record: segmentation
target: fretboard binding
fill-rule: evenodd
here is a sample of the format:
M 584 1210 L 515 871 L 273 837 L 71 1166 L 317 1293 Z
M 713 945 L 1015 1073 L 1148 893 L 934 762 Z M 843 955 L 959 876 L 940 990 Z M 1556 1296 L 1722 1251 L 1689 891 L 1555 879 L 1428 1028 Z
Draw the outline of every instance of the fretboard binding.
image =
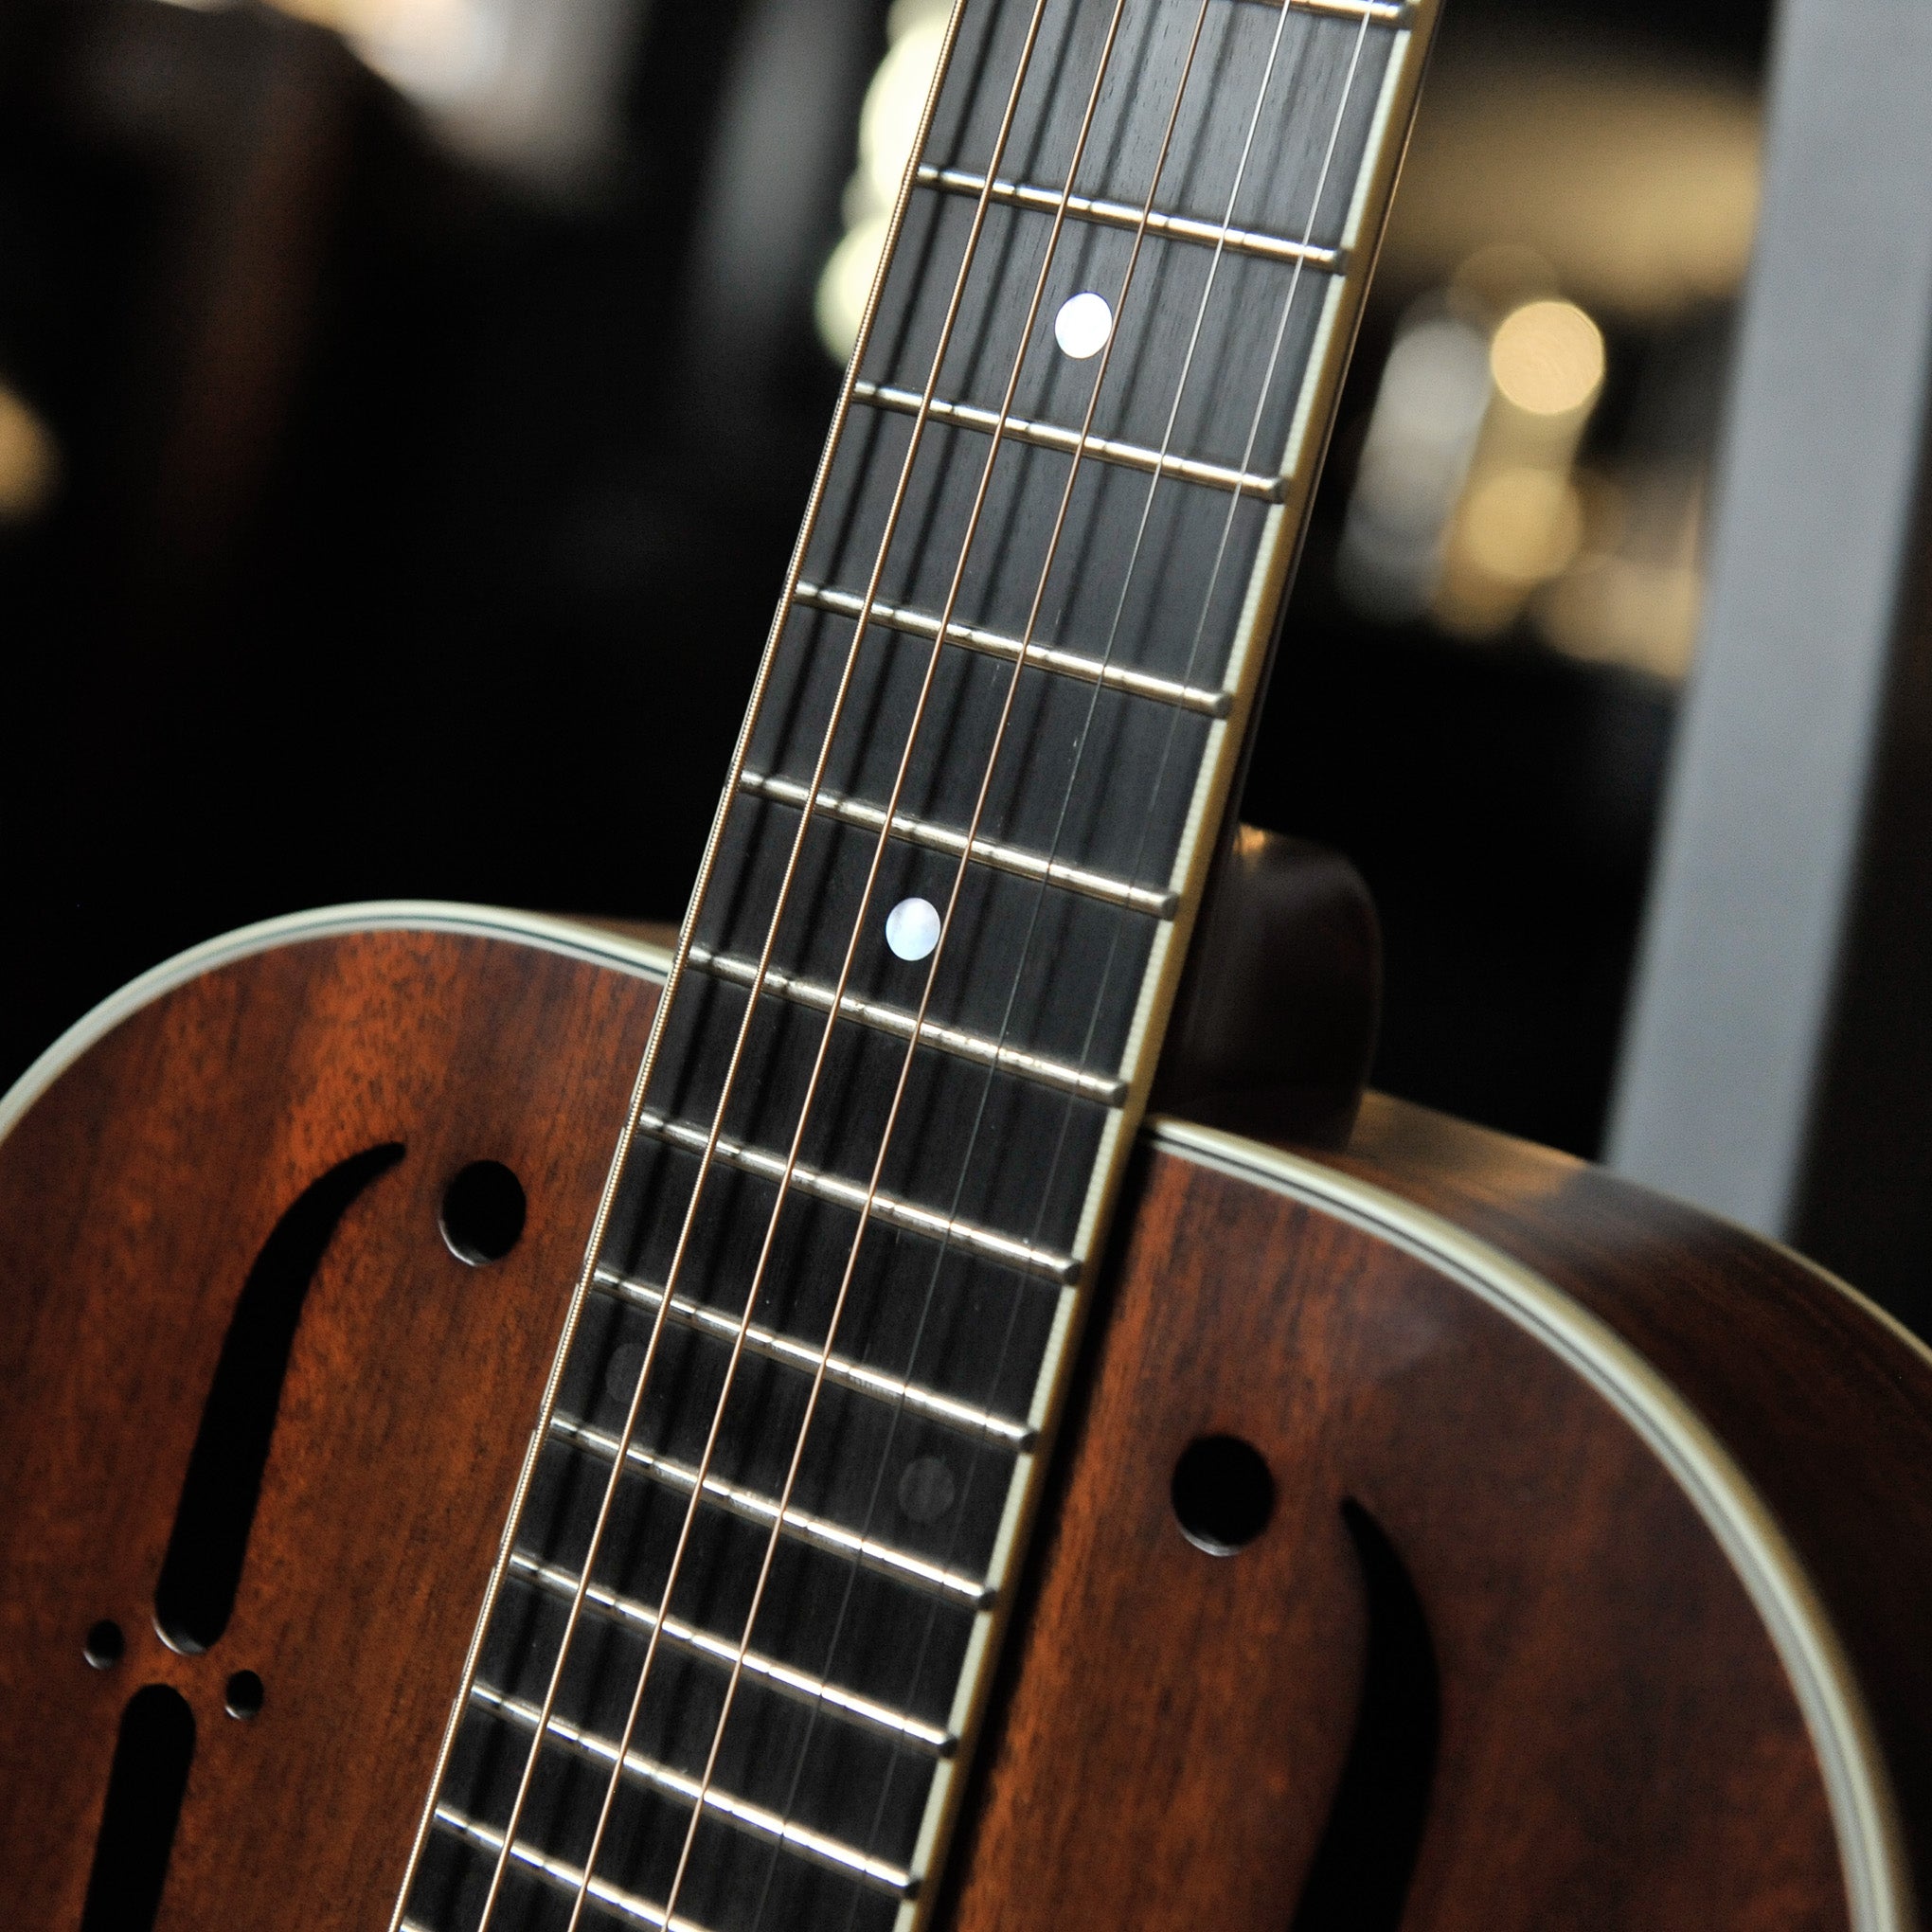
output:
M 913 1040 L 979 1064 L 1110 1106 L 1121 1104 L 1128 1091 L 1127 1082 L 1117 1077 L 1093 1074 L 1069 1064 L 1010 1046 L 970 1031 L 927 1020 L 921 1024 L 911 1011 L 847 993 L 836 1003 L 841 1016 L 907 1041 Z M 819 1012 L 831 1012 L 834 1005 L 832 987 L 770 967 L 763 979 L 763 991 Z M 725 983 L 747 988 L 758 982 L 756 961 L 717 953 L 695 942 L 687 954 L 689 965 Z
M 935 398 L 929 402 L 918 392 L 861 380 L 852 385 L 852 400 L 893 413 L 926 416 L 932 421 L 1001 436 L 1011 440 L 1090 458 L 1121 467 L 1272 502 L 1281 501 L 1285 490 L 1280 477 L 1162 452 L 1148 446 L 1080 433 L 1061 426 L 1008 414 L 1002 425 L 999 412 L 978 405 Z
M 1340 273 L 1345 266 L 1341 250 L 1177 214 L 1152 212 L 1144 215 L 1147 233 L 1288 264 L 1299 264 L 1322 273 Z M 1039 212 L 1057 215 L 1064 204 L 1061 189 L 994 178 L 990 188 L 985 176 L 966 170 L 921 165 L 916 177 L 920 186 Z M 1064 209 L 1071 218 L 1096 225 L 1138 231 L 1144 211 L 1133 205 L 1077 194 L 1064 196 Z
M 704 1499 L 747 1521 L 779 1528 L 780 1532 L 811 1545 L 853 1559 L 865 1566 L 972 1608 L 991 1607 L 998 1593 L 986 1582 L 791 1506 L 780 1514 L 776 1499 L 759 1491 L 707 1475 L 703 1489 Z M 696 1468 L 655 1453 L 634 1441 L 625 1452 L 626 1466 L 669 1488 L 689 1495 L 697 1486 Z M 607 1431 L 559 1414 L 551 1418 L 553 1435 L 609 1462 L 617 1456 L 618 1438 Z
M 1064 650 L 1022 641 L 1005 635 L 955 621 L 946 625 L 945 641 L 1008 662 L 1022 660 L 1029 666 L 1211 717 L 1226 717 L 1232 705 L 1226 690 L 1195 686 Z M 874 600 L 870 605 L 868 622 L 929 640 L 940 635 L 938 617 L 912 609 Z M 793 593 L 793 603 L 853 619 L 868 609 L 864 599 L 852 594 L 801 581 Z
M 742 1333 L 746 1351 L 808 1374 L 822 1368 L 826 1380 L 868 1397 L 902 1405 L 907 1410 L 958 1431 L 988 1440 L 1016 1454 L 1033 1447 L 1037 1433 L 1031 1426 L 836 1354 L 823 1355 L 818 1348 L 792 1336 L 752 1323 Z M 687 1329 L 729 1344 L 739 1335 L 739 1316 L 680 1296 L 671 1297 L 670 1318 Z M 594 1278 L 597 1287 L 653 1313 L 663 1300 L 662 1288 L 599 1267 Z
M 509 1860 L 559 1890 L 574 1896 L 582 1890 L 595 1905 L 632 1923 L 672 1932 L 709 1932 L 709 1928 L 680 1913 L 668 1919 L 664 1907 L 600 1878 L 591 1877 L 586 1887 L 583 1869 L 547 1852 L 525 1839 L 515 1839 L 510 1846 Z M 504 1834 L 444 1801 L 437 1803 L 432 1814 L 435 1824 L 495 1855 L 503 1855 Z
M 813 1831 L 713 1785 L 702 1786 L 700 1780 L 633 1749 L 620 1755 L 616 1743 L 552 1713 L 544 1732 L 577 1754 L 610 1767 L 619 1765 L 626 1779 L 691 1808 L 701 1802 L 707 1815 L 767 1844 L 778 1845 L 806 1860 L 903 1901 L 917 1895 L 918 1880 L 912 1873 L 828 1834 Z M 534 1735 L 541 1713 L 537 1707 L 477 1680 L 471 1694 L 478 1706 Z
M 1070 890 L 1159 919 L 1172 919 L 1179 906 L 1179 895 L 1170 888 L 1146 886 L 987 838 L 974 838 L 969 852 L 965 832 L 900 811 L 888 817 L 884 808 L 826 789 L 814 796 L 804 783 L 780 776 L 746 770 L 741 774 L 740 787 L 748 793 L 803 811 L 810 801 L 813 811 L 861 830 L 886 832 L 922 847 Z
M 960 1247 L 984 1258 L 1063 1285 L 1074 1285 L 1081 1276 L 1081 1263 L 1076 1258 L 1045 1248 L 879 1190 L 871 1193 L 861 1184 L 796 1161 L 791 1167 L 789 1184 L 797 1190 L 869 1215 L 886 1225 Z M 747 1146 L 720 1135 L 713 1149 L 713 1157 L 724 1165 L 775 1183 L 785 1181 L 786 1160 L 767 1150 Z M 703 1155 L 709 1139 L 707 1131 L 651 1113 L 641 1113 L 636 1130 L 680 1150 Z
M 742 1661 L 742 1672 L 778 1691 L 939 1758 L 952 1755 L 958 1742 L 953 1732 L 755 1650 L 746 1649 Z M 594 1612 L 645 1633 L 661 1628 L 661 1642 L 727 1668 L 740 1660 L 737 1644 L 673 1617 L 665 1617 L 653 1606 L 593 1582 L 584 1593 L 584 1601 Z M 518 1549 L 509 1558 L 511 1572 L 549 1595 L 566 1602 L 575 1600 L 579 1577 L 564 1566 L 543 1562 Z

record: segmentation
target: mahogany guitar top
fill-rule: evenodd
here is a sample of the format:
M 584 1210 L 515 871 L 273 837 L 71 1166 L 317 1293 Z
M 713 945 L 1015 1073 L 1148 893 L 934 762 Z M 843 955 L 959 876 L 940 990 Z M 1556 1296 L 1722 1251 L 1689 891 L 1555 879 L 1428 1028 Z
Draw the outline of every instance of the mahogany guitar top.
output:
M 1924 1527 L 1932 1518 L 1932 1377 L 1921 1353 L 1803 1264 L 1559 1160 L 1378 1102 L 1345 1155 L 1310 1159 L 1193 1129 L 1161 1128 L 1145 1142 L 1029 1576 L 939 1912 L 959 1925 L 1879 1927 L 1913 1925 L 1927 1813 Z M 386 1925 L 599 1185 L 657 993 L 653 957 L 581 929 L 418 909 L 272 933 L 146 988 L 28 1080 L 0 1117 L 0 1440 L 11 1479 L 0 1519 L 0 1860 L 15 1923 L 46 1926 Z M 277 1225 L 317 1182 L 372 1150 L 401 1148 L 343 1203 L 299 1298 L 231 1610 L 200 1655 L 163 1642 L 155 1607 L 212 1387 Z M 126 1712 L 156 1684 L 186 1700 L 192 1747 L 155 1898 L 98 1869 Z M 1204 1436 L 1259 1450 L 1274 1490 L 1264 1527 L 1241 1549 L 1210 1554 L 1175 1521 L 1175 1466 Z M 458 1260 L 438 1227 L 451 1180 L 482 1159 L 512 1169 L 528 1201 L 520 1240 L 485 1266 Z M 230 1716 L 239 1673 L 259 1677 L 259 1710 Z M 114 1850 L 141 1852 L 123 1802 Z M 108 1621 L 125 1643 L 109 1661 L 92 1633 Z

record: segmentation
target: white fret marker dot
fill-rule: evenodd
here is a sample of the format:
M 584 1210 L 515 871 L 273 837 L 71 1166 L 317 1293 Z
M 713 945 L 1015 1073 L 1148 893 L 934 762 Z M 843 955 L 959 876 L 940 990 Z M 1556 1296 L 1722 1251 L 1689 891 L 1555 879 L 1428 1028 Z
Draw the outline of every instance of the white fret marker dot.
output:
M 957 1484 L 947 1465 L 939 1457 L 925 1456 L 911 1461 L 903 1471 L 897 1490 L 901 1508 L 918 1523 L 932 1523 L 946 1512 L 956 1499 Z
M 624 1343 L 614 1351 L 606 1368 L 605 1384 L 607 1392 L 614 1403 L 624 1408 L 628 1408 L 644 1364 L 645 1351 L 641 1344 Z
M 888 913 L 886 922 L 886 938 L 890 949 L 900 959 L 917 962 L 931 954 L 939 941 L 940 927 L 939 914 L 931 903 L 922 898 L 913 897 L 901 902 Z
M 1113 312 L 1105 299 L 1095 292 L 1083 292 L 1069 298 L 1059 310 L 1054 324 L 1055 336 L 1061 349 L 1071 358 L 1081 360 L 1091 358 L 1106 345 L 1113 328 Z

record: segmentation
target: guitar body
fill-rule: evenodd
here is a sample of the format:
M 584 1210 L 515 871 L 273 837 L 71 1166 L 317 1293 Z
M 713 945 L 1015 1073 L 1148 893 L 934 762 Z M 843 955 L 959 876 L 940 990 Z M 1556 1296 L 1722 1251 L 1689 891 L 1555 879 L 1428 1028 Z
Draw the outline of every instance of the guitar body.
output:
M 940 1923 L 968 1927 L 1734 1928 L 1915 1926 L 1932 1796 L 1932 1362 L 1898 1330 L 1796 1258 L 1556 1156 L 1373 1100 L 1346 1153 L 1312 1156 L 1163 1121 L 1142 1135 L 940 1899 Z M 662 978 L 662 957 L 584 926 L 402 906 L 281 921 L 158 970 L 57 1046 L 0 1111 L 0 1882 L 9 1925 L 287 1931 L 387 1925 Z M 512 1172 L 528 1206 L 519 1232 L 494 1167 Z

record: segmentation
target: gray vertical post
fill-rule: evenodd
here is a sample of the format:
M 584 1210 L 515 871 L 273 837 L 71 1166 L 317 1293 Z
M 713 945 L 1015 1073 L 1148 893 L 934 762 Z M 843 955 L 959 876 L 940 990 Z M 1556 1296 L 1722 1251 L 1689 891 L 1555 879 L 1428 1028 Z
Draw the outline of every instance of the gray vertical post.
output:
M 1932 903 L 1898 902 L 1923 889 L 1923 847 L 1898 835 L 1897 815 L 1926 809 L 1904 778 L 1924 721 L 1921 474 L 1932 339 L 1932 8 L 1923 0 L 1783 0 L 1776 30 L 1762 206 L 1721 460 L 1703 636 L 1682 717 L 1609 1136 L 1609 1162 L 1623 1172 L 1819 1253 L 1910 1314 L 1932 1260 L 1925 1186 L 1932 1146 L 1901 1147 L 1900 1135 L 1932 1130 L 1926 1103 L 1887 1123 L 1868 1118 L 1873 1101 L 1909 1102 L 1911 1061 L 1931 1089 L 1932 966 L 1923 936 Z M 1887 1004 L 1894 1029 L 1852 1007 L 1861 997 Z M 1916 793 L 1932 796 L 1932 772 L 1919 770 Z

